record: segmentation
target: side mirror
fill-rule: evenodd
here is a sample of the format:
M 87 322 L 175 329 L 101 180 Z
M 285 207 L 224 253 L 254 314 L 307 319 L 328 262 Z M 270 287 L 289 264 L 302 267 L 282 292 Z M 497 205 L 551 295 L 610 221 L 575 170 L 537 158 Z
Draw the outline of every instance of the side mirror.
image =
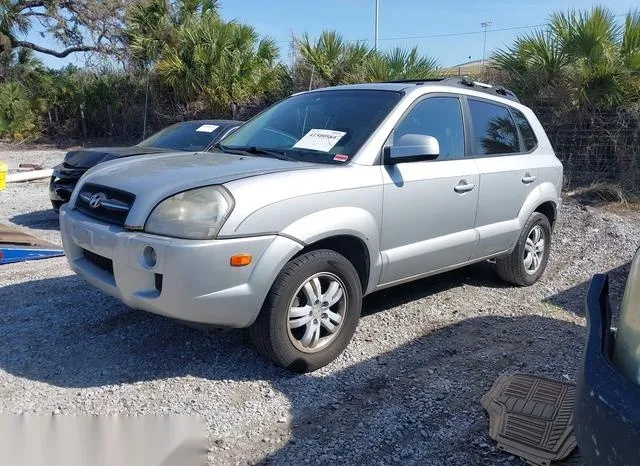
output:
M 437 139 L 431 136 L 416 134 L 405 134 L 396 141 L 393 146 L 384 148 L 384 163 L 387 165 L 393 165 L 398 163 L 430 160 L 434 160 L 438 158 L 440 152 L 439 143 Z

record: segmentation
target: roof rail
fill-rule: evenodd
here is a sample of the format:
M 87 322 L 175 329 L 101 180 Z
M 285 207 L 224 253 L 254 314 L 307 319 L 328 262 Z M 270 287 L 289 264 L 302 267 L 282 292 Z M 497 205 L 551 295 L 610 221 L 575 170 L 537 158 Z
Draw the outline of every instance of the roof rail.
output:
M 452 86 L 470 88 L 480 92 L 484 92 L 492 95 L 496 94 L 507 99 L 520 103 L 520 101 L 514 92 L 501 86 L 494 86 L 490 84 L 474 81 L 467 76 L 463 76 L 459 77 L 439 78 L 414 79 L 406 80 L 400 80 L 384 81 L 388 83 L 413 83 L 419 85 L 425 83 L 439 83 Z
M 385 83 L 415 83 L 417 84 L 427 82 L 441 82 L 447 79 L 448 78 L 426 78 L 424 79 L 404 79 L 396 80 L 382 81 Z
M 496 94 L 519 103 L 520 101 L 514 92 L 501 86 L 494 86 L 490 84 L 480 82 L 471 80 L 467 75 L 459 78 L 448 78 L 442 81 L 443 84 L 454 84 L 466 86 L 475 90 L 492 94 Z

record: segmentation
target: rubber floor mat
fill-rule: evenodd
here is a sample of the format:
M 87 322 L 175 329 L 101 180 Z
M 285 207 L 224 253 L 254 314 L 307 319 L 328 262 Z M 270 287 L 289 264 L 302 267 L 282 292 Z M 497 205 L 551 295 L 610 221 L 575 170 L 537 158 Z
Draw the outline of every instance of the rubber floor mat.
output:
M 507 374 L 498 378 L 489 392 L 482 397 L 482 404 L 489 414 L 490 422 L 489 434 L 498 444 L 498 448 L 520 457 L 528 463 L 537 466 L 548 466 L 552 461 L 565 459 L 577 445 L 573 431 L 573 409 L 575 397 L 575 385 L 530 375 L 520 374 Z

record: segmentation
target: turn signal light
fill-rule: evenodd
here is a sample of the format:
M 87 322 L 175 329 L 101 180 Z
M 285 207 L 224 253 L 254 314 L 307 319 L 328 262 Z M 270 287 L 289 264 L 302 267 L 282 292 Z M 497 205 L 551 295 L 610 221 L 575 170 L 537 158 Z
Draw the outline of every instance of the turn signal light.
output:
M 239 255 L 235 255 L 230 258 L 230 265 L 233 267 L 240 267 L 249 265 L 252 261 L 252 255 L 248 254 L 237 254 Z

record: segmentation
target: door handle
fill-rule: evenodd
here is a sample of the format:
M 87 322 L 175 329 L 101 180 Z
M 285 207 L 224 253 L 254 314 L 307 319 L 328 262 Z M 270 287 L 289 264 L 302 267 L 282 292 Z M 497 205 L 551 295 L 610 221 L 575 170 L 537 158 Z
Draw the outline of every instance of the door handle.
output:
M 532 176 L 532 175 L 527 174 L 522 178 L 522 182 L 525 184 L 529 184 L 534 182 L 537 178 L 536 176 Z
M 454 187 L 454 191 L 458 193 L 464 193 L 472 191 L 475 187 L 475 184 L 470 184 L 466 183 L 464 180 Z

